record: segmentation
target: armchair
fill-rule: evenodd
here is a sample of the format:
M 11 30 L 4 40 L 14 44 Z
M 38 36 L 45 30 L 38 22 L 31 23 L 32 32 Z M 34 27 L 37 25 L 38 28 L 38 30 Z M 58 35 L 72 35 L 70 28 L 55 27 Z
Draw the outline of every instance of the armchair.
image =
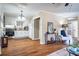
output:
M 65 30 L 60 30 L 59 35 L 60 35 L 62 40 L 63 40 L 66 45 L 72 45 L 73 44 L 73 40 L 72 36 L 67 34 Z

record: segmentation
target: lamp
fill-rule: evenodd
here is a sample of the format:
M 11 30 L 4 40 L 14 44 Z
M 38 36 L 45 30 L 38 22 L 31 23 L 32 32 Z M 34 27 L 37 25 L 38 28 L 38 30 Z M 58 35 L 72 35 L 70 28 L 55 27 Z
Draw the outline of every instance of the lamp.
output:
M 24 15 L 23 14 L 23 10 L 21 10 L 21 13 L 18 18 L 19 21 L 24 21 L 25 19 Z

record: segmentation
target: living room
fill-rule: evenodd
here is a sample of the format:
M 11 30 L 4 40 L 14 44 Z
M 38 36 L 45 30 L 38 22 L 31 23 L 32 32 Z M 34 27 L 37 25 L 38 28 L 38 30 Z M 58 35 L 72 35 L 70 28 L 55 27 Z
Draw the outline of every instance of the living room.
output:
M 23 56 L 34 55 L 32 56 L 36 55 L 43 56 L 41 55 L 47 56 L 45 55 L 51 56 L 49 55 L 53 56 L 59 53 L 55 52 L 59 50 L 65 48 L 71 44 L 72 43 L 70 39 L 70 38 L 71 37 L 66 37 L 66 39 L 68 38 L 67 42 L 67 43 L 64 44 L 61 37 L 59 37 L 60 33 L 59 35 L 60 29 L 62 28 L 62 24 L 63 25 L 65 29 L 68 33 L 72 37 L 74 41 L 78 42 L 79 30 L 78 31 L 79 19 L 79 13 L 78 8 L 79 4 L 77 3 L 37 3 L 39 4 L 35 3 L 2 3 L 4 4 L 0 4 L 0 11 L 1 9 L 0 16 L 0 36 L 2 37 L 1 44 L 3 48 L 1 49 L 2 51 L 2 55 L 4 56 L 9 55 L 7 56 L 12 55 L 10 56 L 17 55 L 15 56 L 20 55 L 25 55 Z M 66 55 L 68 55 L 69 52 L 66 51 Z M 5 45 L 4 41 L 7 43 Z M 10 31 L 10 35 L 9 33 Z M 3 39 L 7 39 L 5 40 Z M 59 55 L 61 55 L 60 53 Z M 49 32 L 51 33 L 48 33 Z M 14 52 L 15 51 L 17 52 Z M 21 51 L 23 52 L 20 52 Z M 52 53 L 54 54 L 51 54 Z M 63 53 L 62 54 L 63 56 Z

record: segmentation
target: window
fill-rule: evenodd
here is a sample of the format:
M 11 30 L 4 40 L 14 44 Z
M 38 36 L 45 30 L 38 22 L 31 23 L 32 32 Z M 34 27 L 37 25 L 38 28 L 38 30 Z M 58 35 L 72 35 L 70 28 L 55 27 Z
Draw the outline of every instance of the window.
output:
M 23 24 L 23 21 L 17 21 L 17 26 L 21 26 L 22 28 Z
M 16 26 L 18 30 L 23 30 L 23 25 L 24 21 L 16 21 Z

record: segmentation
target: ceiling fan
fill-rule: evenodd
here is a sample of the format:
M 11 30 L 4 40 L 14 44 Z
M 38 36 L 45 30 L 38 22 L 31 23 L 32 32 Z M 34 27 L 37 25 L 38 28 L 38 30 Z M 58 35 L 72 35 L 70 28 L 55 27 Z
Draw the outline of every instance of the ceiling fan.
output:
M 69 3 L 65 3 L 64 7 L 65 5 L 65 7 L 69 6 Z M 51 3 L 54 4 L 58 4 L 56 3 Z
M 66 8 L 69 4 L 70 3 L 65 3 L 64 7 L 65 6 Z

